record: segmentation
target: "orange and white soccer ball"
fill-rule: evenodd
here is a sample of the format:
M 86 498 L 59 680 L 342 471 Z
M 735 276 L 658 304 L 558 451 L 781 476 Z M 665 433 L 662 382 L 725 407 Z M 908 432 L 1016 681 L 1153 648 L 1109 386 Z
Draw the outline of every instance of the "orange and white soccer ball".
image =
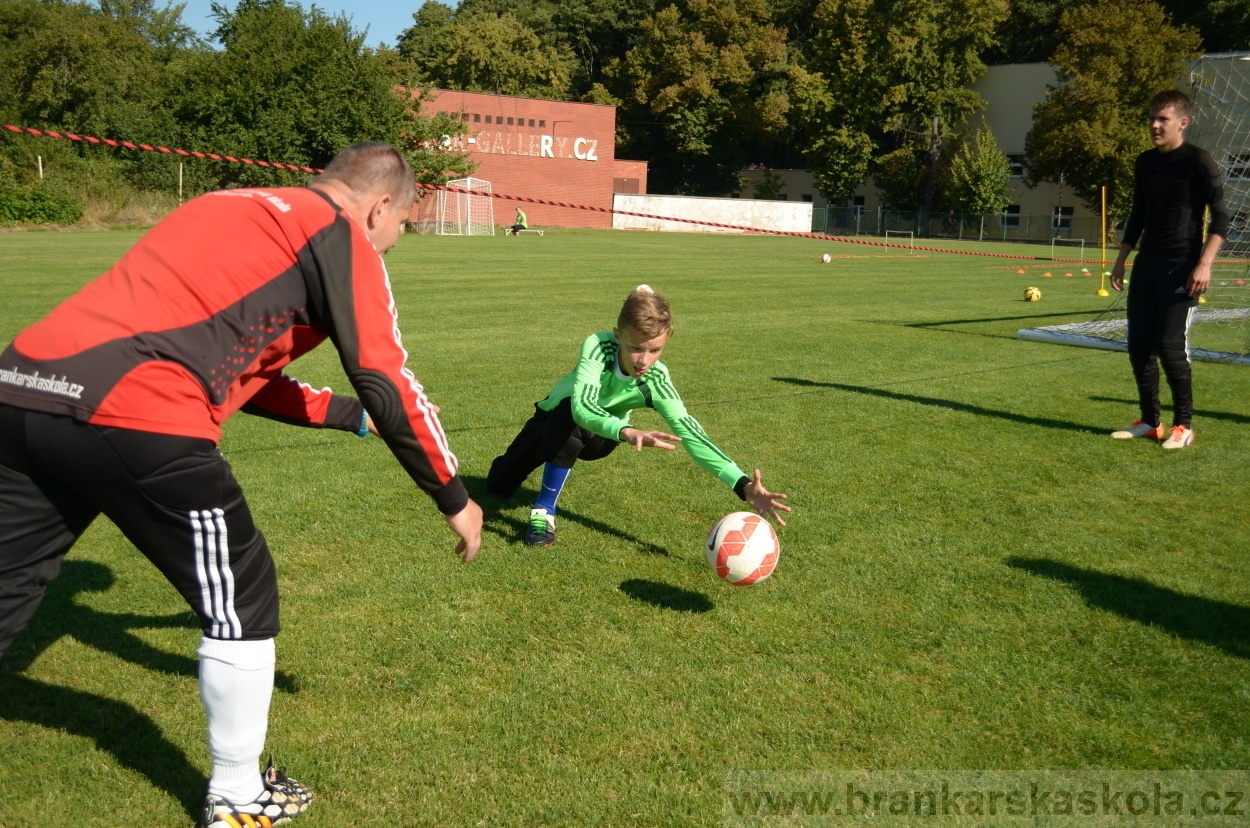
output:
M 707 538 L 705 548 L 709 563 L 719 577 L 732 585 L 743 586 L 757 583 L 769 577 L 775 568 L 779 558 L 780 546 L 776 533 L 770 523 L 760 516 L 750 512 L 734 512 L 723 517 L 712 529 Z

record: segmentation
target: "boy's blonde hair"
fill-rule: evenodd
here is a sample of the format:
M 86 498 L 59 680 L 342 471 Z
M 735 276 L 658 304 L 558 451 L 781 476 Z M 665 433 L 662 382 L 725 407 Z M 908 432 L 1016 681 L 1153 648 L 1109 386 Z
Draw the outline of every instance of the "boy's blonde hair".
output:
M 644 283 L 638 286 L 626 299 L 618 316 L 617 325 L 618 330 L 628 326 L 632 328 L 646 341 L 672 332 L 673 328 L 671 310 L 668 302 L 663 295 Z

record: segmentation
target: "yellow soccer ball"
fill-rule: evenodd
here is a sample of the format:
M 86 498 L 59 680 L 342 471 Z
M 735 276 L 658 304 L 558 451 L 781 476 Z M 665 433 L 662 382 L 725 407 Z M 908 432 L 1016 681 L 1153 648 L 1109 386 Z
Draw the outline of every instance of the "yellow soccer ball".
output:
M 1024 292 L 1024 300 L 1030 302 L 1036 302 L 1040 300 L 1042 296 L 1040 289 L 1034 286 L 1028 286 Z

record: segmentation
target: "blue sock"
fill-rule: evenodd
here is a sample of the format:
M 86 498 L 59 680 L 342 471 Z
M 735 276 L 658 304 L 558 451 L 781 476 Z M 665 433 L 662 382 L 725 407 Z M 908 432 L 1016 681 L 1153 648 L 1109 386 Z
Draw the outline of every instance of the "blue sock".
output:
M 556 502 L 572 469 L 561 467 L 549 462 L 544 465 L 540 492 L 534 504 L 534 508 L 545 509 L 548 514 L 554 517 L 556 513 Z

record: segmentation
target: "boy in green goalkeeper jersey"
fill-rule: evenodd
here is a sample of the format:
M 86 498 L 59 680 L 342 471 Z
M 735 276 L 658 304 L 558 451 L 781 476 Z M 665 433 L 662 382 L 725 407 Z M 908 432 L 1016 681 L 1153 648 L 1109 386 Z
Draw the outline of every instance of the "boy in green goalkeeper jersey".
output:
M 678 441 L 701 467 L 713 474 L 756 511 L 786 525 L 778 511 L 792 511 L 782 501 L 787 495 L 766 491 L 757 468 L 752 480 L 712 442 L 694 417 L 688 414 L 659 357 L 672 331 L 671 311 L 665 298 L 645 284 L 640 286 L 625 300 L 614 331 L 593 334 L 584 341 L 576 369 L 562 378 L 546 397 L 503 455 L 493 460 L 487 480 L 487 490 L 507 499 L 539 465 L 544 466 L 542 485 L 532 510 L 524 543 L 541 547 L 554 543 L 556 502 L 576 460 L 600 460 L 622 443 L 629 443 L 639 451 L 646 446 L 672 451 Z M 642 406 L 655 409 L 674 433 L 639 430 L 629 424 L 629 412 Z

